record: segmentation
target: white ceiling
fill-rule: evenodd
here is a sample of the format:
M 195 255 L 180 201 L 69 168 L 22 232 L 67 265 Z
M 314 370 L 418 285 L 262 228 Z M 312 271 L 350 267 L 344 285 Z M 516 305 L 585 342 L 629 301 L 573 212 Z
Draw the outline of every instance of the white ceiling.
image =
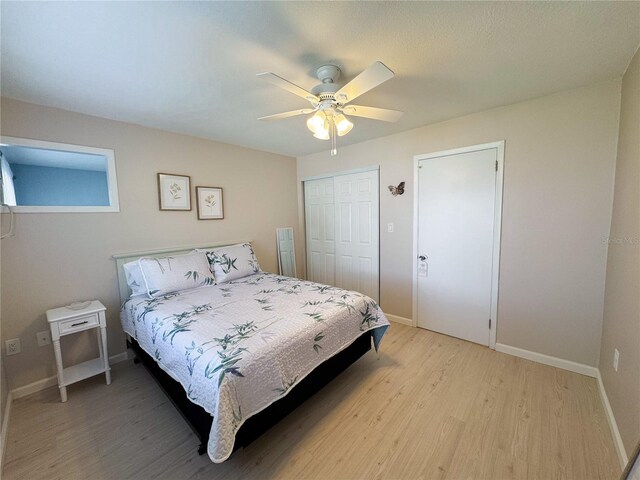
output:
M 107 162 L 106 157 L 102 155 L 91 154 L 35 148 L 17 145 L 2 145 L 0 149 L 10 164 L 19 164 L 46 167 L 106 172 Z
M 395 71 L 396 77 L 361 97 L 357 104 L 402 110 L 406 113 L 396 125 L 354 117 L 354 130 L 339 140 L 339 145 L 354 143 L 450 118 L 621 76 L 640 41 L 640 2 L 190 2 L 5 2 L 1 2 L 1 94 L 12 98 L 289 155 L 301 155 L 328 149 L 328 143 L 313 138 L 306 128 L 302 116 L 271 123 L 256 121 L 261 116 L 307 107 L 306 101 L 254 77 L 256 73 L 271 71 L 309 89 L 316 84 L 315 68 L 329 61 L 339 64 L 347 81 L 378 59 Z

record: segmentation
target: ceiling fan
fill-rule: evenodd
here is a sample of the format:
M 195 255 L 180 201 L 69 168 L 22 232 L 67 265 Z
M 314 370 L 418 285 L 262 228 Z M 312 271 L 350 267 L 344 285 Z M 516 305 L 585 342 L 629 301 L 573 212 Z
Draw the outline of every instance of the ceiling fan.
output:
M 317 76 L 321 83 L 313 88 L 310 92 L 271 72 L 257 74 L 258 77 L 309 101 L 312 107 L 262 117 L 258 120 L 278 120 L 295 116 L 311 114 L 307 120 L 307 126 L 315 138 L 332 141 L 331 155 L 337 155 L 336 142 L 336 137 L 346 135 L 353 127 L 353 123 L 347 119 L 347 115 L 367 118 L 395 123 L 404 113 L 400 111 L 349 104 L 361 95 L 392 78 L 395 74 L 381 62 L 377 61 L 344 86 L 340 87 L 335 83 L 340 77 L 341 71 L 338 66 L 331 64 L 323 65 L 316 70 Z

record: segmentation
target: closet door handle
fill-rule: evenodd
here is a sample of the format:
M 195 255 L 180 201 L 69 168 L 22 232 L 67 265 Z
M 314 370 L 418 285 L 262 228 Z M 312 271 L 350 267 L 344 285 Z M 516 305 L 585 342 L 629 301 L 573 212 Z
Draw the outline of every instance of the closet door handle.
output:
M 418 259 L 422 261 L 426 261 L 428 257 L 425 255 L 420 255 L 419 254 Z

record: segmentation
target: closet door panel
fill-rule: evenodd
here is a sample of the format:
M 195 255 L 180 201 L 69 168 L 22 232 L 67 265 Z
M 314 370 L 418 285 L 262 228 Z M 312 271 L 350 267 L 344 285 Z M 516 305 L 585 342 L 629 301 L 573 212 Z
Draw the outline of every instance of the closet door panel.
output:
M 331 285 L 335 284 L 335 220 L 334 189 L 333 178 L 306 181 L 304 185 L 305 201 L 306 241 L 307 255 L 307 278 L 312 281 Z
M 358 291 L 367 295 L 378 301 L 379 297 L 379 228 L 378 171 L 373 171 L 365 172 L 334 177 L 336 196 L 337 214 L 336 225 L 338 240 L 336 244 L 336 255 L 339 263 L 336 275 L 336 285 L 342 288 Z
M 307 234 L 307 279 L 314 281 L 360 292 L 379 302 L 379 184 L 377 170 L 354 174 L 340 175 L 333 177 L 305 182 L 305 210 Z

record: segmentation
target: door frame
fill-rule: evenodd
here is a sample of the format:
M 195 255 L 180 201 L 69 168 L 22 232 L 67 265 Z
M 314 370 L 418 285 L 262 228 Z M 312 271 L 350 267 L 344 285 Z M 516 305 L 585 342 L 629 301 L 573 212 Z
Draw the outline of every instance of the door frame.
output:
M 308 181 L 338 176 L 344 175 L 348 175 L 358 173 L 362 173 L 372 171 L 380 171 L 380 165 L 370 165 L 372 166 L 367 166 L 348 170 L 344 171 L 330 172 L 314 175 L 303 177 L 299 180 L 303 183 L 304 188 L 304 182 Z
M 332 178 L 338 176 L 376 171 L 378 175 L 378 183 L 377 187 L 378 195 L 378 227 L 377 231 L 378 241 L 378 279 L 377 283 L 378 299 L 379 304 L 381 300 L 381 272 L 380 265 L 381 239 L 380 204 L 382 195 L 380 190 L 381 178 L 380 165 L 371 165 L 343 171 L 331 172 L 308 176 L 300 178 L 301 187 L 302 209 L 302 221 L 304 229 L 304 246 L 303 250 L 305 270 L 305 279 L 308 280 L 309 270 L 308 248 L 306 208 L 305 182 L 327 178 Z
M 413 269 L 412 280 L 413 286 L 412 325 L 417 328 L 418 312 L 418 270 L 417 265 L 419 233 L 419 161 L 492 149 L 496 149 L 498 166 L 496 176 L 496 192 L 494 210 L 493 255 L 493 263 L 491 293 L 491 325 L 489 341 L 489 348 L 495 350 L 497 334 L 498 316 L 499 276 L 501 246 L 501 227 L 503 200 L 504 158 L 505 140 L 424 154 L 414 156 L 414 178 L 413 253 L 412 261 Z

